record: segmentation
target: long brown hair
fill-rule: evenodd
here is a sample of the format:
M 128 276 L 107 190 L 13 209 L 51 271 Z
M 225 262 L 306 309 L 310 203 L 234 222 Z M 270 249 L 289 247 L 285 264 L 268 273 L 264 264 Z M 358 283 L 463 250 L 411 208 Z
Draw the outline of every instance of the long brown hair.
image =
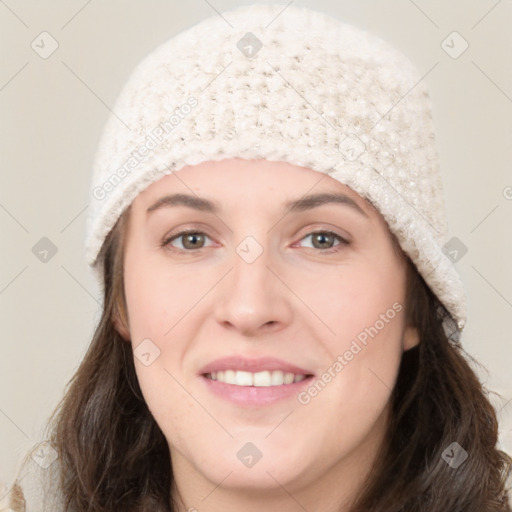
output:
M 450 319 L 448 314 L 427 286 L 412 264 L 408 261 L 408 285 L 406 307 L 408 321 L 419 328 L 420 344 L 404 353 L 392 399 L 392 412 L 385 443 L 381 448 L 374 467 L 351 512 L 510 512 L 505 484 L 512 462 L 509 456 L 497 449 L 498 427 L 496 413 L 485 390 L 470 365 L 476 362 L 465 353 L 457 340 L 449 339 L 442 324 Z M 48 425 L 48 440 L 57 451 L 60 463 L 59 484 L 67 512 L 109 512 L 174 511 L 169 494 L 173 478 L 168 443 L 146 406 L 136 376 L 131 345 L 118 334 L 113 324 L 114 314 L 126 319 L 123 273 L 124 241 L 128 211 L 121 217 L 105 241 L 102 252 L 104 283 L 104 309 L 89 349 Z M 442 454 L 455 442 L 469 455 L 457 469 L 448 464 Z

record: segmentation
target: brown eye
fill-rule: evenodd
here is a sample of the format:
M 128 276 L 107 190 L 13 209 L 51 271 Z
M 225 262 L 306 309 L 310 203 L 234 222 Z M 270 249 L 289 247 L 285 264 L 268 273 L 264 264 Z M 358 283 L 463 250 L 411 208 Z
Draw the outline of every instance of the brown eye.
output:
M 204 246 L 204 236 L 199 233 L 190 233 L 185 235 L 182 235 L 183 243 L 184 248 L 189 249 L 195 249 Z
M 313 232 L 305 236 L 302 240 L 311 239 L 312 248 L 319 249 L 331 249 L 336 247 L 340 245 L 348 245 L 349 242 L 336 233 L 327 231 L 316 231 L 318 232 Z M 338 240 L 338 243 L 335 241 Z
M 311 235 L 312 237 L 313 245 L 317 248 L 321 249 L 326 248 L 331 248 L 335 241 L 335 237 L 333 234 L 323 233 L 316 233 Z
M 205 247 L 205 242 L 208 236 L 201 232 L 195 231 L 184 231 L 165 240 L 162 245 L 167 246 L 181 250 L 189 250 L 200 249 Z M 173 242 L 178 243 L 174 246 Z

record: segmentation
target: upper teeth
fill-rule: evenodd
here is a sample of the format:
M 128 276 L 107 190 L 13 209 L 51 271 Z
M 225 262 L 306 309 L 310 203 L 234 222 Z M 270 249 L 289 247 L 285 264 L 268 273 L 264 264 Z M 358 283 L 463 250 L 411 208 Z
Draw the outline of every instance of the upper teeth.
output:
M 206 375 L 212 379 L 220 382 L 242 386 L 254 386 L 261 387 L 274 386 L 286 384 L 290 384 L 294 382 L 299 382 L 306 378 L 306 376 L 301 374 L 297 375 L 290 373 L 286 373 L 278 370 L 274 371 L 264 371 L 253 373 L 244 371 L 227 370 L 223 371 L 213 372 Z

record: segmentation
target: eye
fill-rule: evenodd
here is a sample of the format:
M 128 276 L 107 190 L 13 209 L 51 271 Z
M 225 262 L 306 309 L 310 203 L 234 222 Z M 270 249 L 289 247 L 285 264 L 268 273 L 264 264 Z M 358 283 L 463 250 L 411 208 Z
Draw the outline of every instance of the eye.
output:
M 301 239 L 302 240 L 311 239 L 312 245 L 314 249 L 321 249 L 325 252 L 335 252 L 337 249 L 331 251 L 325 250 L 342 245 L 347 245 L 350 243 L 348 241 L 336 233 L 328 231 L 316 231 L 311 233 L 310 233 Z M 335 240 L 339 240 L 337 244 L 335 244 Z
M 210 237 L 203 232 L 195 230 L 185 230 L 163 240 L 161 244 L 162 247 L 170 246 L 172 248 L 187 252 L 208 247 L 204 244 Z M 349 245 L 348 241 L 336 233 L 329 231 L 314 231 L 305 236 L 301 240 L 311 239 L 313 249 L 319 249 L 326 253 L 338 251 L 335 247 L 342 245 Z M 178 245 L 173 244 L 177 241 L 179 241 Z
M 190 230 L 186 230 L 174 235 L 171 237 L 164 240 L 161 245 L 164 246 L 170 246 L 177 249 L 187 251 L 198 249 L 205 247 L 205 240 L 210 238 L 204 233 L 199 231 Z M 176 247 L 171 243 L 177 240 L 182 242 Z

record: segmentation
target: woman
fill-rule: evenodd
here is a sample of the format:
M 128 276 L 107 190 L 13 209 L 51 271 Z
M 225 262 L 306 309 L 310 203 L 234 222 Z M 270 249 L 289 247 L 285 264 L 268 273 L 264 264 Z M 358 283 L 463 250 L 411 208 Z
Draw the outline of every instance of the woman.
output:
M 504 482 L 512 460 L 497 448 L 497 416 L 458 341 L 465 322 L 465 298 L 459 276 L 443 250 L 447 232 L 428 91 L 411 62 L 383 41 L 323 14 L 297 7 L 270 6 L 254 5 L 204 21 L 159 47 L 140 64 L 123 90 L 102 138 L 92 183 L 86 255 L 104 291 L 103 313 L 90 347 L 49 427 L 44 476 L 47 494 L 32 510 L 104 511 L 329 510 L 343 512 L 510 511 Z

